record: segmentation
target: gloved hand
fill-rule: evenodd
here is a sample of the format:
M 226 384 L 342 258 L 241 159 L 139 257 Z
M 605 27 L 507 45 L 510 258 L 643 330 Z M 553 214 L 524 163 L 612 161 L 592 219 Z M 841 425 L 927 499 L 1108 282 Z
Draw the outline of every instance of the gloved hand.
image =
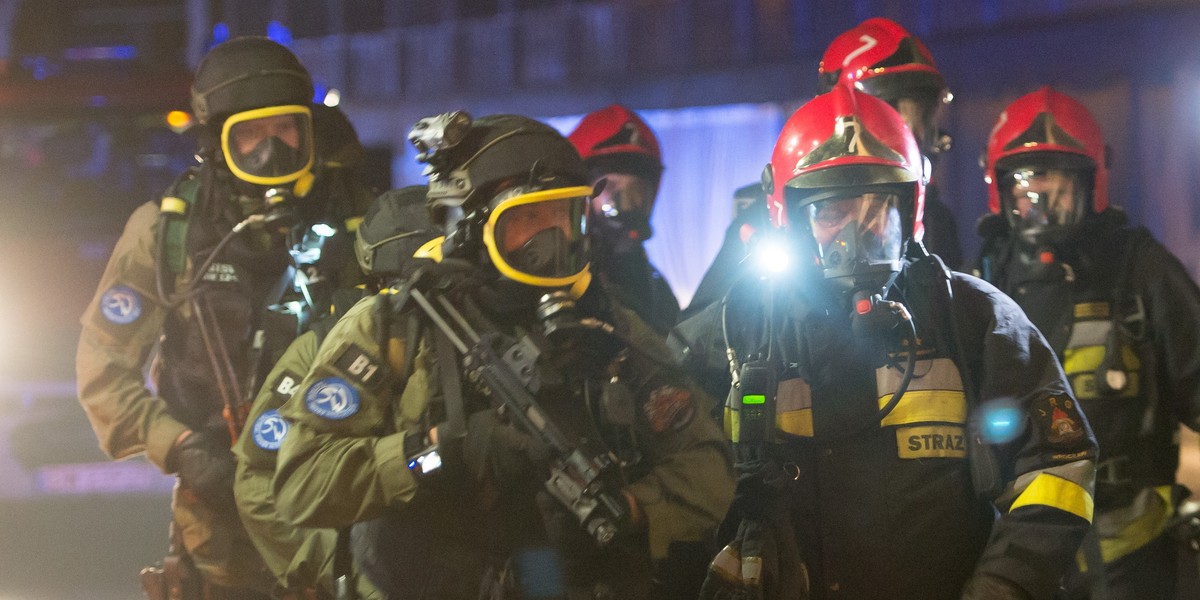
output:
M 532 475 L 541 475 L 542 467 L 548 459 L 548 454 L 544 446 L 512 425 L 502 422 L 495 411 L 491 409 L 477 412 L 469 416 L 466 425 L 467 432 L 462 444 L 463 460 L 472 475 L 479 481 L 487 481 L 501 488 L 514 481 L 527 479 Z
M 971 579 L 963 590 L 962 600 L 1031 600 L 1029 594 L 1023 589 L 1014 583 L 1001 577 L 985 573 L 977 573 Z
M 233 480 L 235 468 L 235 459 L 227 441 L 221 437 L 193 431 L 177 444 L 171 453 L 171 461 L 180 479 L 182 488 L 196 495 L 203 503 L 216 510 L 236 510 L 233 492 Z

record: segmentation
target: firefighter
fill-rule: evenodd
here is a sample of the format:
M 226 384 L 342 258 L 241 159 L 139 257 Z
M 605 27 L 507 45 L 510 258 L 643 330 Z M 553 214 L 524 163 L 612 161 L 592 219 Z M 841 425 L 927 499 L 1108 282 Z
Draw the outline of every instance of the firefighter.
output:
M 314 155 L 310 75 L 290 51 L 264 37 L 236 38 L 213 48 L 198 67 L 191 91 L 192 109 L 202 129 L 201 164 L 181 177 L 158 205 L 147 203 L 133 213 L 116 245 L 93 300 L 84 315 L 76 365 L 80 399 L 104 451 L 115 460 L 142 453 L 161 470 L 179 476 L 173 497 L 172 552 L 161 573 L 168 581 L 143 578 L 152 597 L 166 597 L 166 589 L 182 589 L 191 598 L 266 598 L 274 582 L 238 519 L 233 496 L 234 457 L 229 448 L 244 422 L 249 401 L 276 354 L 288 344 L 305 317 L 285 305 L 307 294 L 292 294 L 297 276 L 292 253 L 311 224 L 303 216 L 333 210 L 308 204 L 326 201 L 312 196 Z M 339 283 L 343 274 L 315 259 L 302 279 Z M 148 387 L 143 370 L 157 343 L 159 347 Z M 346 232 L 341 223 L 332 223 L 333 246 Z
M 1166 528 L 1187 492 L 1175 479 L 1179 458 L 1178 428 L 1181 423 L 1195 430 L 1200 424 L 1200 332 L 1200 291 L 1179 261 L 1143 228 L 1129 225 L 1123 211 L 1109 203 L 1109 156 L 1101 129 L 1089 111 L 1074 98 L 1046 87 L 1018 98 L 1004 110 L 991 133 L 986 150 L 986 175 L 990 213 L 981 220 L 980 231 L 989 233 L 980 262 L 983 277 L 1011 296 L 1026 312 L 1053 346 L 1100 442 L 1094 527 L 1083 547 L 1069 583 L 1073 598 L 1175 598 L 1176 552 Z
M 835 38 L 826 49 L 818 68 L 821 92 L 826 92 L 839 83 L 852 86 L 885 101 L 898 111 L 912 131 L 923 155 L 931 161 L 950 148 L 952 139 L 937 126 L 942 109 L 953 97 L 928 48 L 915 36 L 893 20 L 877 17 L 865 21 Z M 963 258 L 954 215 L 941 199 L 936 186 L 931 183 L 926 189 L 925 212 L 923 218 L 926 234 L 922 241 L 930 252 L 937 255 L 952 269 L 960 269 Z
M 596 217 L 593 221 L 593 269 L 612 294 L 664 337 L 674 325 L 681 309 L 668 283 L 650 262 L 643 245 L 653 234 L 650 222 L 656 201 L 663 167 L 658 140 L 644 120 L 632 111 L 620 105 L 612 105 L 586 115 L 568 138 L 584 160 L 594 183 L 605 182 L 591 202 Z
M 725 422 L 742 474 L 733 506 L 721 528 L 727 545 L 712 562 L 704 598 L 741 594 L 762 598 L 1051 599 L 1091 520 L 1095 442 L 1049 346 L 1017 306 L 987 283 L 949 270 L 919 244 L 926 175 L 919 147 L 900 115 L 885 102 L 843 85 L 803 105 L 786 123 L 763 177 L 773 231 L 760 248 L 765 275 L 742 279 L 726 306 L 729 353 L 737 369 Z
M 351 527 L 355 557 L 373 583 L 389 598 L 515 598 L 519 597 L 634 598 L 665 597 L 654 589 L 655 562 L 666 559 L 673 542 L 693 542 L 708 537 L 729 502 L 733 485 L 727 450 L 713 421 L 697 416 L 698 395 L 665 356 L 661 340 L 631 312 L 610 301 L 602 287 L 590 285 L 586 230 L 592 190 L 588 173 L 574 148 L 552 128 L 522 116 L 498 115 L 474 119 L 460 111 L 420 120 L 410 135 L 430 173 L 428 199 L 435 222 L 445 225 L 439 261 L 373 301 L 360 303 L 336 324 L 289 401 L 279 411 L 292 426 L 279 451 L 274 486 L 279 512 L 301 527 Z

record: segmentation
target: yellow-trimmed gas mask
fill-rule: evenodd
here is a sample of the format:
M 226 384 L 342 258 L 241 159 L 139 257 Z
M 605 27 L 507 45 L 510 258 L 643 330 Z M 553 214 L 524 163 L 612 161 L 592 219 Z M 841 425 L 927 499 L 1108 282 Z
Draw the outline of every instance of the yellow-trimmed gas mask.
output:
M 588 210 L 592 188 L 586 185 L 529 192 L 517 187 L 493 201 L 494 206 L 483 229 L 483 240 L 492 263 L 505 277 L 527 285 L 543 287 L 578 287 L 590 281 L 587 239 Z
M 312 118 L 310 107 L 301 105 L 287 105 L 261 108 L 234 114 L 225 120 L 221 133 L 221 147 L 227 166 L 236 177 L 249 183 L 267 186 L 275 186 L 295 182 L 310 171 L 314 161 Z

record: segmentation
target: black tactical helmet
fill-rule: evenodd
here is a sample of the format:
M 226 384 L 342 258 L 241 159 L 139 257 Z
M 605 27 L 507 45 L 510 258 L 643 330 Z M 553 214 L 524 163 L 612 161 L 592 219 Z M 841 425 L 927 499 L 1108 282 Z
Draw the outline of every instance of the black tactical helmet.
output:
M 191 90 L 191 103 L 193 112 L 199 122 L 205 125 L 217 125 L 228 115 L 268 106 L 309 105 L 314 93 L 311 77 L 293 53 L 283 46 L 264 37 L 239 37 L 225 42 L 211 49 L 201 62 L 197 70 Z
M 420 153 L 418 160 L 427 163 L 426 173 L 429 177 L 430 187 L 428 201 L 432 209 L 460 207 L 467 215 L 485 206 L 502 184 L 510 182 L 520 185 L 530 183 L 530 178 L 553 177 L 558 185 L 588 185 L 590 180 L 581 158 L 570 142 L 552 127 L 527 117 L 515 115 L 492 115 L 473 120 L 464 112 L 459 111 L 422 119 L 412 129 L 408 137 Z
M 425 206 L 427 186 L 410 186 L 381 194 L 371 205 L 358 228 L 354 247 L 357 260 L 364 273 L 369 276 L 386 277 L 401 277 L 409 275 L 421 262 L 413 257 L 416 252 L 442 233 L 431 221 Z

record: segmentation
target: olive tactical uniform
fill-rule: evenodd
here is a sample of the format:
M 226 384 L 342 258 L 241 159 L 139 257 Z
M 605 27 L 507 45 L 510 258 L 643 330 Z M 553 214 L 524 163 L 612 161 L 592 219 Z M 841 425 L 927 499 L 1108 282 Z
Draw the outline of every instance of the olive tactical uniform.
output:
M 402 364 L 409 352 L 403 338 L 389 338 L 386 360 L 380 348 L 379 311 L 391 310 L 388 301 L 358 303 L 335 327 L 308 374 L 280 413 L 294 424 L 283 444 L 275 482 L 280 510 L 301 525 L 340 527 L 395 511 L 408 514 L 411 522 L 433 524 L 421 532 L 426 562 L 412 565 L 417 577 L 424 578 L 435 598 L 475 597 L 485 567 L 501 567 L 515 540 L 536 543 L 541 527 L 528 486 L 520 496 L 499 501 L 500 505 L 520 509 L 496 516 L 477 504 L 479 491 L 449 472 L 441 475 L 451 481 L 423 482 L 406 466 L 414 451 L 404 443 L 428 430 L 431 412 L 441 411 L 440 370 L 427 338 L 421 341 L 411 364 Z M 649 557 L 664 558 L 672 541 L 696 541 L 709 533 L 726 507 L 733 485 L 720 432 L 709 419 L 695 417 L 692 392 L 679 386 L 678 374 L 629 372 L 627 363 L 620 376 L 631 383 L 638 408 L 634 428 L 642 459 L 629 470 L 640 475 L 625 488 L 635 497 L 648 522 Z M 617 312 L 620 322 L 644 352 L 663 352 L 654 335 L 628 313 Z M 474 395 L 465 381 L 462 393 Z M 329 398 L 345 398 L 339 406 Z
M 198 319 L 219 319 L 230 362 L 238 368 L 238 383 L 244 386 L 252 316 L 267 303 L 268 290 L 277 289 L 286 267 L 286 249 L 280 246 L 246 250 L 248 259 L 215 262 L 201 282 L 197 303 L 171 306 L 160 303 L 155 287 L 156 254 L 155 241 L 159 210 L 154 204 L 145 204 L 132 215 L 99 284 L 97 295 L 85 314 L 76 363 L 80 397 L 106 454 L 119 459 L 144 452 L 149 460 L 169 474 L 179 468 L 168 460 L 176 441 L 187 430 L 207 433 L 229 444 L 229 426 L 222 416 L 223 406 L 200 333 L 193 329 Z M 188 490 L 177 486 L 173 497 L 174 522 L 188 552 L 204 574 L 219 585 L 269 590 L 271 579 L 237 519 L 230 491 L 229 502 L 204 502 Z M 159 362 L 157 395 L 145 387 L 142 369 L 159 339 L 164 337 Z M 178 277 L 181 282 L 193 279 L 190 269 Z
M 135 211 L 117 243 L 93 301 L 85 313 L 77 358 L 79 396 L 104 451 L 115 459 L 143 453 L 163 471 L 181 476 L 173 497 L 173 555 L 196 567 L 203 577 L 203 594 L 216 598 L 264 597 L 272 588 L 272 578 L 241 526 L 232 497 L 234 460 L 229 448 L 249 409 L 248 401 L 277 357 L 297 333 L 304 316 L 281 306 L 295 279 L 291 249 L 305 243 L 287 232 L 303 231 L 318 217 L 328 223 L 331 214 L 350 212 L 323 193 L 303 199 L 313 185 L 312 84 L 307 72 L 287 49 L 264 38 L 237 38 L 213 48 L 198 68 L 192 96 L 193 110 L 202 126 L 202 165 L 182 176 L 158 207 L 148 203 Z M 358 276 L 319 260 L 309 260 L 313 295 L 328 286 L 352 285 Z M 334 250 L 347 233 L 341 222 L 334 221 L 334 237 L 326 241 L 332 263 L 344 262 Z M 158 351 L 148 388 L 143 369 L 157 343 Z M 274 122 L 269 134 L 257 124 Z
M 293 342 L 267 377 L 247 418 L 247 424 L 234 449 L 238 462 L 234 485 L 239 512 L 250 536 L 282 588 L 288 590 L 323 589 L 333 593 L 336 577 L 350 574 L 335 570 L 335 560 L 349 561 L 348 539 L 341 540 L 345 545 L 338 554 L 339 531 L 332 529 L 298 528 L 278 514 L 271 485 L 276 466 L 276 454 L 290 426 L 277 410 L 288 400 L 312 365 L 318 348 L 340 316 L 365 295 L 363 290 L 349 289 L 334 295 L 333 312 L 313 322 L 308 331 Z M 399 276 L 421 261 L 411 258 L 413 253 L 435 236 L 424 207 L 425 186 L 413 186 L 385 193 L 375 202 L 356 231 L 359 247 L 372 249 L 358 253 L 364 259 L 359 268 L 375 281 Z M 380 595 L 363 576 L 354 580 L 361 598 L 376 598 Z M 338 565 L 348 571 L 349 565 Z

